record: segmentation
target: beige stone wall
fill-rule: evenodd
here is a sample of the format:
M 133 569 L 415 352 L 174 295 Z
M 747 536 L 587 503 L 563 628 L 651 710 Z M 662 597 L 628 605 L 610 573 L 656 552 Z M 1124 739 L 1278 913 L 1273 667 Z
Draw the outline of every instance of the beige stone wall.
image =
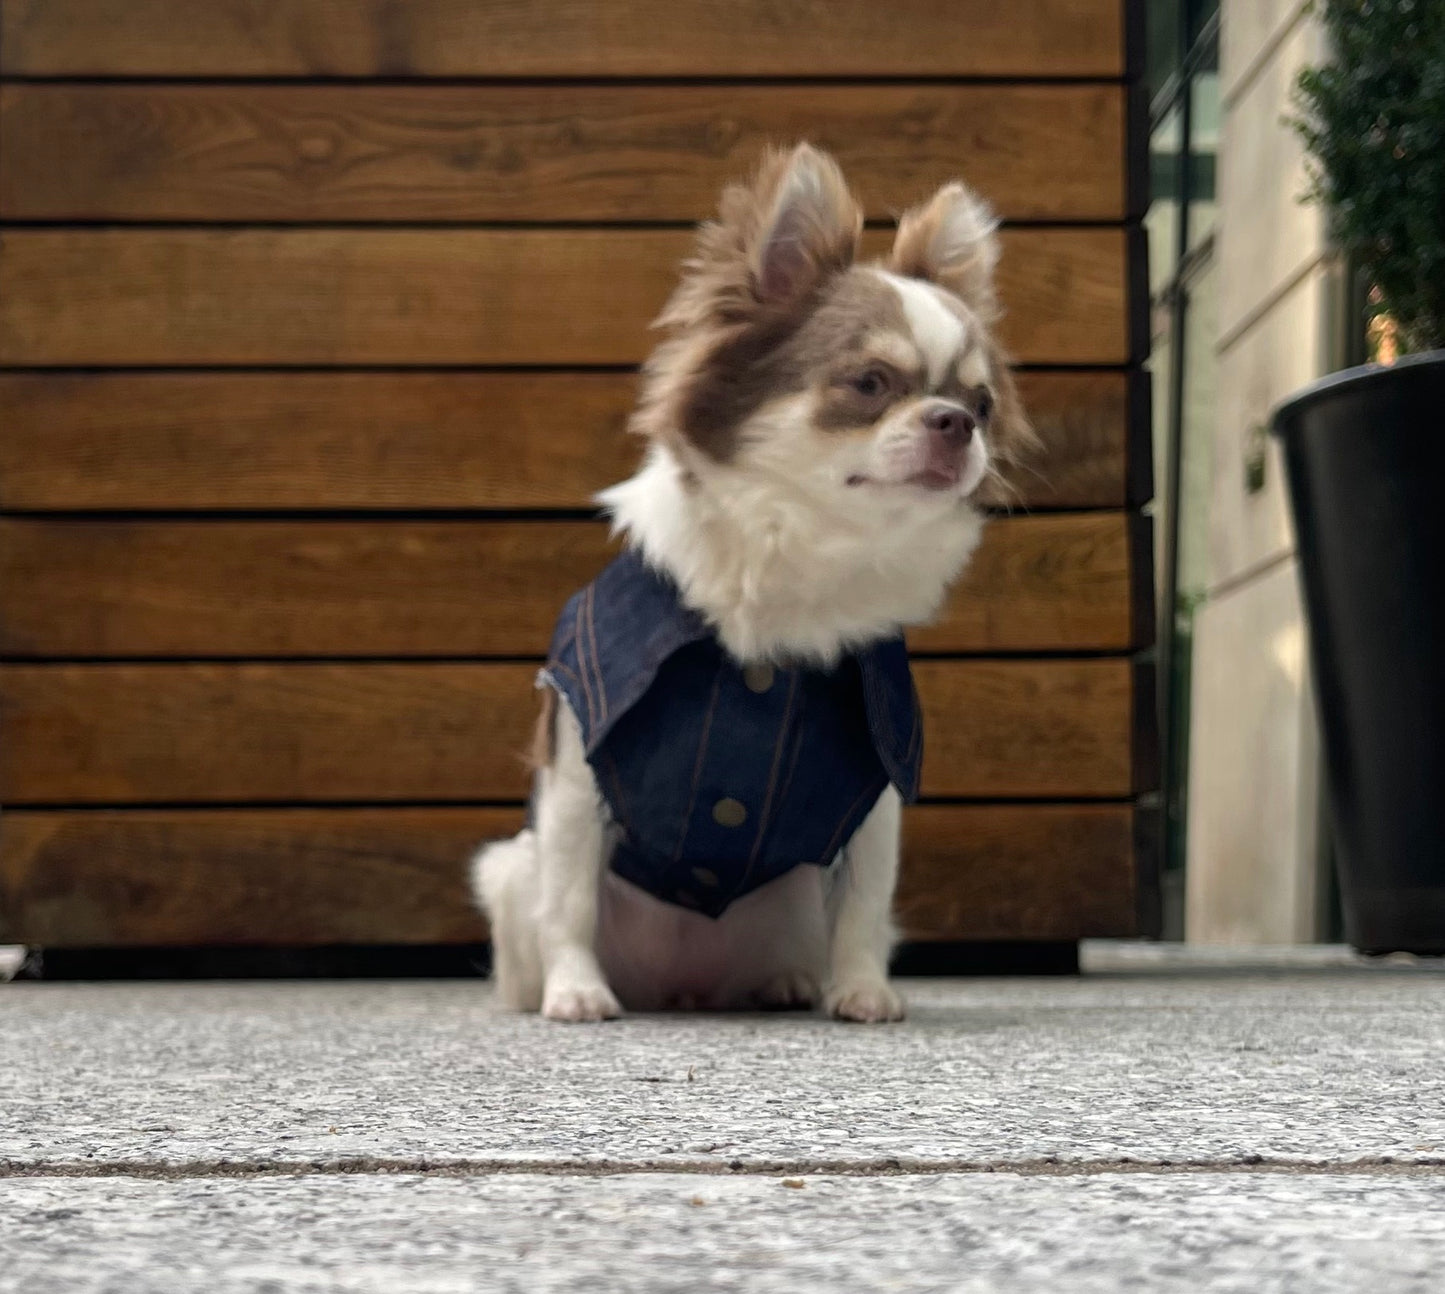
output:
M 1317 755 L 1314 715 L 1286 489 L 1277 450 L 1270 444 L 1263 490 L 1248 491 L 1245 468 L 1251 435 L 1279 399 L 1336 365 L 1334 311 L 1339 277 L 1328 256 L 1322 211 L 1297 201 L 1306 185 L 1303 152 L 1285 121 L 1296 71 L 1323 53 L 1321 32 L 1301 0 L 1224 0 L 1221 38 L 1222 129 L 1219 168 L 1217 397 L 1209 512 L 1207 601 L 1196 611 L 1190 756 L 1186 938 L 1199 943 L 1289 943 L 1317 938 Z

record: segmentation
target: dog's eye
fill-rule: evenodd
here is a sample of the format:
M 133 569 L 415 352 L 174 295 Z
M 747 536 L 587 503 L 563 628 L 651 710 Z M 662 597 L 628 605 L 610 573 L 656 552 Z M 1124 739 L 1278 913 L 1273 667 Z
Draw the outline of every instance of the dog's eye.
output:
M 975 415 L 980 422 L 988 420 L 994 408 L 994 398 L 991 392 L 985 390 L 980 392 L 975 403 Z
M 870 368 L 853 378 L 851 384 L 860 395 L 872 399 L 882 396 L 888 389 L 889 385 L 887 375 L 879 368 Z

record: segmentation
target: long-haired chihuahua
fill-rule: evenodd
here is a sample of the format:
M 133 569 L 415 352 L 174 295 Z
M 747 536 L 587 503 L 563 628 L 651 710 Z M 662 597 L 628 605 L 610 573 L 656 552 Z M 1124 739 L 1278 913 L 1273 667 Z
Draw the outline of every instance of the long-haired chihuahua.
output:
M 625 544 L 622 554 L 565 606 L 538 682 L 541 698 L 531 825 L 514 839 L 484 847 L 473 864 L 474 887 L 491 923 L 498 996 L 509 1006 L 572 1022 L 614 1018 L 623 1010 L 822 1007 L 844 1021 L 900 1020 L 905 1007 L 888 980 L 902 803 L 917 796 L 923 734 L 902 631 L 932 618 L 976 547 L 985 520 L 975 501 L 980 485 L 1033 439 L 996 337 L 996 220 L 965 185 L 952 182 L 903 217 L 886 260 L 858 261 L 863 215 L 834 160 L 808 145 L 768 156 L 751 182 L 728 187 L 657 324 L 667 336 L 646 364 L 634 427 L 650 444 L 641 470 L 600 496 Z

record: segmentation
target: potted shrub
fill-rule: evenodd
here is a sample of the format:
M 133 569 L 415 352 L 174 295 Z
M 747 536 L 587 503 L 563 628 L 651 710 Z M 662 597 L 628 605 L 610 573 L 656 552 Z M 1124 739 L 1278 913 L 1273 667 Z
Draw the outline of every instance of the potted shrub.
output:
M 1321 14 L 1333 47 L 1331 62 L 1302 74 L 1297 94 L 1300 130 L 1312 160 L 1315 199 L 1326 204 L 1333 239 L 1358 267 L 1368 287 L 1377 357 L 1388 361 L 1335 374 L 1295 395 L 1273 413 L 1272 428 L 1282 440 L 1296 527 L 1347 936 L 1360 950 L 1445 953 L 1445 349 L 1445 142 L 1445 0 L 1325 0 Z

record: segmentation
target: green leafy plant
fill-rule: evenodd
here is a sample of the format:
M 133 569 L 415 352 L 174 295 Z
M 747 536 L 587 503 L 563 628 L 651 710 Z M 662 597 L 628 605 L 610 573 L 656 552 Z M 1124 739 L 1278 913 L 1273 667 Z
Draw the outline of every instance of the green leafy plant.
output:
M 1401 350 L 1413 351 L 1445 346 L 1445 0 L 1322 0 L 1318 8 L 1334 51 L 1329 62 L 1301 73 L 1295 97 L 1301 116 L 1294 122 L 1312 158 L 1312 198 L 1327 205 L 1332 235 L 1370 280 L 1372 312 L 1391 319 Z

